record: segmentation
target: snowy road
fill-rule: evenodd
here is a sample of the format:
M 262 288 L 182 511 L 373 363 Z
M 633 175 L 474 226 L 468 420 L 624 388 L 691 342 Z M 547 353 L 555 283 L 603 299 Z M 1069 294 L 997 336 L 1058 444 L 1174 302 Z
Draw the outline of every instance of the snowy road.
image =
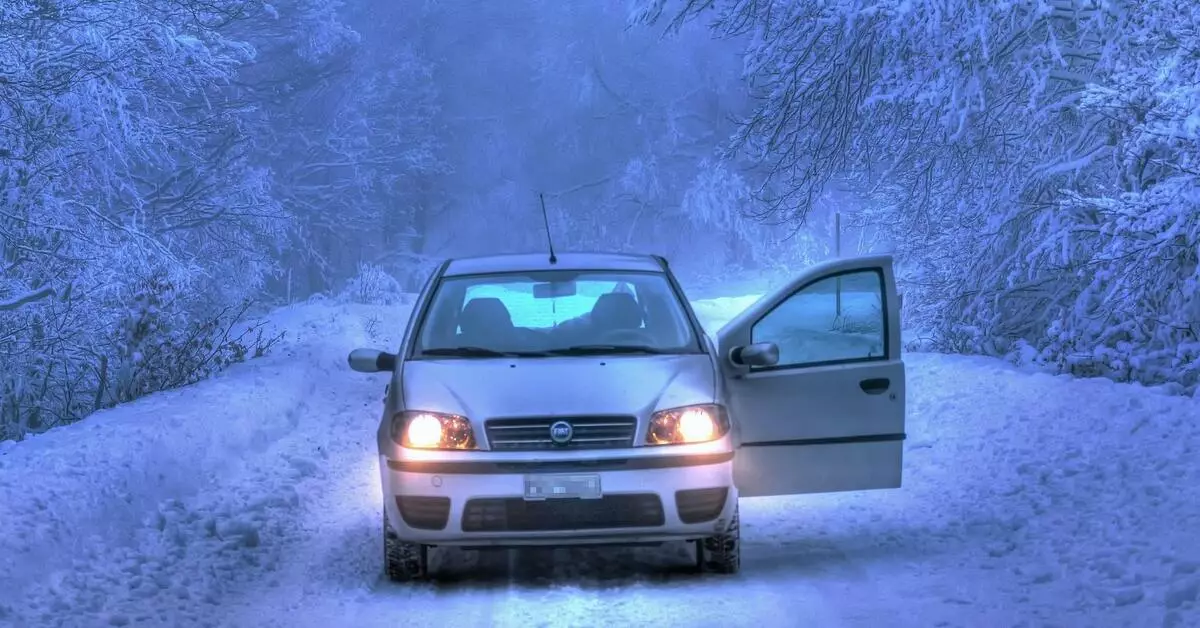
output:
M 370 332 L 399 329 L 405 311 L 378 307 L 307 304 L 280 313 L 279 324 L 296 332 L 286 351 L 231 369 L 215 379 L 94 415 L 82 423 L 0 448 L 0 626 L 196 625 L 231 626 L 879 626 L 1200 626 L 1200 402 L 1131 386 L 1021 372 L 992 359 L 909 354 L 909 427 L 904 488 L 897 491 L 743 500 L 743 572 L 735 577 L 692 574 L 687 548 L 434 553 L 435 582 L 403 587 L 381 580 L 378 476 L 372 436 L 384 381 L 345 369 L 345 351 L 359 345 L 390 346 L 395 338 Z M 700 315 L 714 321 L 729 316 L 731 299 L 699 304 Z

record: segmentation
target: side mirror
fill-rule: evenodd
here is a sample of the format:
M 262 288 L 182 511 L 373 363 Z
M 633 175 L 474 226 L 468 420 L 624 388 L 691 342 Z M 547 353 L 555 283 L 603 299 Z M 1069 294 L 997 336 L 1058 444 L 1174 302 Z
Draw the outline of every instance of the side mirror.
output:
M 766 367 L 778 364 L 779 358 L 779 347 L 773 342 L 761 342 L 731 349 L 729 357 L 730 361 L 737 365 Z
M 377 350 L 360 348 L 352 351 L 348 357 L 349 366 L 355 371 L 366 373 L 392 371 L 396 368 L 397 355 Z

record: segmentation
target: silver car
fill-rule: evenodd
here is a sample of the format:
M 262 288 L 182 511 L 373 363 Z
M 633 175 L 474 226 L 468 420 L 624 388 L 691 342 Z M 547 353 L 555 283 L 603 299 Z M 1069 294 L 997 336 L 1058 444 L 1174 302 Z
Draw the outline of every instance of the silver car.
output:
M 383 510 L 384 556 L 387 576 L 400 582 L 425 576 L 431 547 L 493 548 L 538 545 L 693 543 L 699 566 L 728 574 L 740 569 L 738 498 L 900 487 L 905 429 L 905 369 L 901 358 L 899 301 L 890 256 L 839 259 L 802 271 L 788 284 L 750 305 L 710 339 L 663 257 L 624 254 L 503 255 L 449 260 L 433 273 L 418 299 L 398 353 L 356 348 L 348 358 L 355 371 L 391 373 L 378 434 Z

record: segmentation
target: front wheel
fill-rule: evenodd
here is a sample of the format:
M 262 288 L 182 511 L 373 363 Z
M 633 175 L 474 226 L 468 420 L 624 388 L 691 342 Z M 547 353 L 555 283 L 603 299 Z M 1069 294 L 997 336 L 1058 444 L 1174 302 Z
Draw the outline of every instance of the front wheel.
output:
M 703 539 L 697 543 L 697 561 L 703 569 L 719 573 L 728 574 L 738 573 L 740 566 L 740 521 L 738 507 L 736 503 L 731 520 L 725 532 L 719 535 Z
M 408 582 L 421 579 L 428 575 L 428 546 L 401 540 L 392 530 L 389 524 L 386 510 L 383 517 L 383 533 L 384 537 L 383 548 L 384 568 L 388 579 L 394 582 Z

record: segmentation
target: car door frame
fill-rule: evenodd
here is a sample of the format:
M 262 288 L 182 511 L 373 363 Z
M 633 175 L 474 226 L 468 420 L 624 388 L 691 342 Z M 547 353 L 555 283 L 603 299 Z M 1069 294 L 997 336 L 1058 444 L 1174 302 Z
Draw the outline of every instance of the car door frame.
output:
M 735 426 L 734 482 L 744 497 L 896 488 L 901 485 L 905 431 L 906 381 L 901 351 L 899 299 L 891 255 L 875 255 L 832 260 L 803 270 L 783 286 L 759 299 L 720 329 L 715 344 L 726 394 Z M 752 343 L 754 326 L 786 302 L 821 281 L 862 272 L 879 273 L 884 355 L 752 368 L 737 361 L 738 350 Z M 812 415 L 806 417 L 804 408 L 811 408 Z

